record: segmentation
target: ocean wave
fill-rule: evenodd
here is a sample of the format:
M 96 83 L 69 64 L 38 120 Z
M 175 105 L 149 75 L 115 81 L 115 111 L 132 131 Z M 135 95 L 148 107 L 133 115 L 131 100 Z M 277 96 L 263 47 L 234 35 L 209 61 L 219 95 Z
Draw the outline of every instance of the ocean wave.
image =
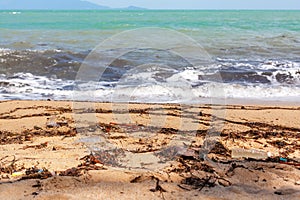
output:
M 12 11 L 14 12 L 8 12 L 8 14 L 13 15 L 18 15 L 22 13 L 23 12 L 16 11 Z
M 208 82 L 196 85 L 192 85 L 197 82 L 196 78 L 192 80 L 176 74 L 177 78 L 171 77 L 164 82 L 155 81 L 155 79 L 148 81 L 151 77 L 150 74 L 143 74 L 137 75 L 145 78 L 144 82 L 140 82 L 135 85 L 131 83 L 127 84 L 121 81 L 111 82 L 83 82 L 43 77 L 45 76 L 36 76 L 29 73 L 18 73 L 11 76 L 0 75 L 0 100 L 17 99 L 43 99 L 66 100 L 97 101 L 130 102 L 171 102 L 200 103 L 204 99 L 243 99 L 270 100 L 283 99 L 288 101 L 292 99 L 297 100 L 300 96 L 300 87 L 294 85 L 250 84 L 229 83 L 219 82 Z M 191 73 L 196 77 L 197 73 L 191 71 L 187 73 L 181 73 L 181 75 L 187 75 Z
M 148 49 L 147 50 L 139 49 L 132 51 L 117 58 L 107 66 L 99 62 L 98 56 L 85 60 L 90 51 L 76 52 L 61 49 L 47 50 L 14 50 L 2 48 L 0 52 L 0 99 L 39 99 L 50 98 L 64 100 L 72 100 L 76 92 L 83 95 L 75 95 L 81 100 L 107 101 L 107 99 L 119 100 L 164 102 L 171 101 L 195 101 L 199 98 L 218 98 L 214 95 L 220 93 L 210 91 L 221 90 L 224 98 L 252 98 L 256 99 L 263 98 L 275 98 L 300 97 L 300 61 L 296 59 L 242 59 L 218 57 L 210 62 L 194 66 L 186 60 L 167 51 Z M 98 82 L 80 82 L 76 79 L 78 71 L 84 61 L 97 74 L 100 67 L 103 72 Z M 116 55 L 111 49 L 106 55 Z M 92 98 L 87 94 L 93 94 Z
M 32 73 L 38 76 L 47 76 L 49 77 L 54 76 L 58 78 L 74 80 L 76 76 L 77 71 L 88 52 L 79 53 L 68 51 L 61 50 L 57 49 L 51 50 L 22 50 L 0 49 L 0 66 L 1 64 L 0 73 L 10 76 L 9 75 L 17 73 Z
M 13 50 L 6 48 L 0 48 L 0 55 L 1 57 L 6 56 L 12 53 L 13 51 Z

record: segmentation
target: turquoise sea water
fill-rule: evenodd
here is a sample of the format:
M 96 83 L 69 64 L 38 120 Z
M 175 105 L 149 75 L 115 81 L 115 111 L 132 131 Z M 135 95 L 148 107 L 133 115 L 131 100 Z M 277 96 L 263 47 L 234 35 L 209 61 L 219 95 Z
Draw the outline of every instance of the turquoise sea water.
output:
M 186 11 L 188 10 L 165 11 L 157 10 L 153 11 L 149 10 L 137 11 L 114 11 L 96 10 L 94 11 L 0 11 L 1 17 L 1 28 L 24 30 L 29 30 L 42 29 L 47 30 L 51 29 L 66 30 L 93 30 L 97 29 L 104 30 L 125 29 L 152 26 L 179 29 L 191 29 L 211 28 L 215 29 L 220 28 L 226 30 L 227 28 L 231 29 L 252 30 L 256 31 L 265 30 L 274 30 L 300 31 L 300 11 L 247 11 L 243 10 L 239 11 L 224 11 L 220 10 L 212 11 Z
M 94 29 L 117 29 L 126 27 L 128 28 L 132 28 L 148 26 L 156 26 L 172 28 L 185 28 L 218 27 L 225 27 L 246 29 L 253 30 L 279 28 L 298 31 L 300 30 L 299 19 L 300 15 L 299 11 L 220 11 L 186 11 L 182 10 L 170 11 L 153 11 L 149 10 L 137 11 L 107 11 L 104 10 L 100 11 L 18 11 L 1 11 L 1 27 L 17 29 L 51 29 L 72 30 L 85 29 L 89 30 Z M 16 14 L 15 18 L 10 16 Z
M 39 43 L 47 43 L 54 46 L 62 48 L 71 48 L 92 49 L 94 45 L 102 40 L 122 31 L 145 27 L 158 27 L 174 29 L 188 35 L 195 39 L 202 45 L 213 52 L 218 53 L 225 53 L 217 49 L 255 46 L 261 51 L 265 50 L 279 48 L 275 53 L 286 53 L 287 47 L 292 51 L 300 43 L 300 11 L 157 11 L 145 10 L 143 11 L 18 11 L 0 11 L 0 45 L 8 47 L 16 42 L 23 42 L 33 46 Z
M 22 90 L 21 95 L 15 95 L 16 91 L 20 93 L 19 89 L 15 86 L 8 89 L 8 78 L 20 72 L 24 79 L 31 79 L 23 74 L 28 73 L 40 80 L 51 77 L 58 78 L 52 86 L 64 90 L 71 87 L 72 83 L 62 82 L 74 80 L 78 69 L 83 60 L 88 54 L 93 49 L 104 40 L 124 31 L 149 27 L 157 27 L 171 29 L 190 37 L 200 44 L 211 57 L 214 62 L 212 68 L 216 69 L 221 74 L 228 96 L 232 98 L 258 98 L 262 97 L 271 98 L 283 98 L 288 94 L 294 99 L 300 96 L 299 84 L 300 46 L 300 11 L 273 11 L 217 10 L 211 11 L 161 10 L 121 11 L 117 10 L 73 11 L 17 11 L 0 11 L 0 71 L 3 75 L 2 79 L 5 83 L 1 84 L 2 88 L 3 99 L 12 98 L 23 98 L 26 94 L 28 98 L 39 96 L 38 92 L 34 93 L 36 88 L 27 88 L 19 85 Z M 205 97 L 203 83 L 196 78 L 207 73 L 202 69 L 201 74 L 197 67 L 192 71 L 182 63 L 178 62 L 177 72 L 189 80 L 192 87 L 198 89 L 199 96 Z M 121 63 L 127 63 L 127 68 L 135 67 L 134 62 L 141 63 L 147 59 L 140 52 L 133 55 L 123 56 Z M 106 76 L 106 81 L 111 81 L 110 85 L 124 73 L 124 66 L 112 66 L 110 74 Z M 44 92 L 45 93 L 55 96 L 56 91 Z M 164 61 L 172 59 L 164 58 L 162 64 L 169 64 Z M 161 79 L 170 78 L 169 74 Z M 60 96 L 56 98 L 70 98 Z M 57 86 L 58 82 L 62 85 Z

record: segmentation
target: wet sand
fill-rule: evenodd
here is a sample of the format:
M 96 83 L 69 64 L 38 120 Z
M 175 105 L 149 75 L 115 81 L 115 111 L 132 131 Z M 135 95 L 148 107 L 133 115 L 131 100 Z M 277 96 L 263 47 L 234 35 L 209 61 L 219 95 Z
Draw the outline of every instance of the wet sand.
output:
M 239 105 L 191 105 L 169 104 L 123 104 L 46 101 L 7 101 L 0 104 L 0 199 L 195 199 L 300 199 L 300 122 L 300 107 L 295 106 Z M 270 152 L 272 156 L 266 159 L 232 158 L 230 151 L 235 148 L 255 149 Z M 215 140 L 206 155 L 205 146 Z M 199 154 L 204 155 L 200 159 Z

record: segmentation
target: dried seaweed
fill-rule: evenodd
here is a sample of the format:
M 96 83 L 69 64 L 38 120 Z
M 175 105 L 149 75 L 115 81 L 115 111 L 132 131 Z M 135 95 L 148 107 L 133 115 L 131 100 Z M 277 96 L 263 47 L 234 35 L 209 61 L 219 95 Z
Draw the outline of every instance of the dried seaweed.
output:
M 39 129 L 40 130 L 32 129 L 28 130 L 30 129 L 25 130 L 20 133 L 16 133 L 7 131 L 0 131 L 0 145 L 11 144 L 21 144 L 25 142 L 26 141 L 31 141 L 33 137 L 40 136 L 45 136 L 49 137 L 58 136 L 73 137 L 77 135 L 77 130 L 74 128 L 69 127 L 65 130 L 61 130 L 57 128 L 51 128 L 43 130 Z
M 221 155 L 227 157 L 231 156 L 230 155 L 230 152 L 228 148 L 224 146 L 221 142 L 216 142 L 216 143 L 213 148 L 210 152 L 211 153 L 213 153 L 217 155 Z
M 3 174 L 11 174 L 16 171 L 18 170 L 16 164 L 16 159 L 14 155 L 13 158 L 11 161 L 6 160 L 10 157 L 8 156 L 6 156 L 0 159 L 0 176 L 3 172 Z
M 23 177 L 19 180 L 34 179 L 46 179 L 52 177 L 52 173 L 48 171 L 49 170 L 45 168 L 41 169 L 38 169 L 37 167 L 34 167 L 26 169 L 25 174 L 27 175 L 21 176 Z
M 102 164 L 102 162 L 92 154 L 85 156 L 79 160 L 83 160 L 84 162 L 76 167 L 72 167 L 72 168 L 66 170 L 59 173 L 60 176 L 71 176 L 78 177 L 82 175 L 84 171 L 95 170 L 102 170 L 106 169 Z
M 215 187 L 216 185 L 216 178 L 212 176 L 208 176 L 208 177 L 201 178 L 197 177 L 189 177 L 184 179 L 181 183 L 182 184 L 188 185 L 192 187 L 192 189 L 198 189 L 200 191 L 205 187 L 210 187 L 208 188 Z
M 121 167 L 123 166 L 119 164 L 118 157 L 125 156 L 125 154 L 123 150 L 121 149 L 114 149 L 112 150 L 101 150 L 94 152 L 94 154 L 95 158 L 105 165 L 116 167 Z
M 160 129 L 159 133 L 169 135 L 173 135 L 178 133 L 179 131 L 179 130 L 172 128 L 161 128 L 161 131 Z

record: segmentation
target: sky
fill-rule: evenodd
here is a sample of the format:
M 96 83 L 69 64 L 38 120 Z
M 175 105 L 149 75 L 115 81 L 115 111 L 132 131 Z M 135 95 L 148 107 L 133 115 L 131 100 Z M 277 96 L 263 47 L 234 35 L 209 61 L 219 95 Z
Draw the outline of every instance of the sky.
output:
M 88 1 L 111 7 L 119 8 L 120 7 L 135 6 L 147 8 L 158 9 L 300 9 L 300 0 L 88 0 Z

